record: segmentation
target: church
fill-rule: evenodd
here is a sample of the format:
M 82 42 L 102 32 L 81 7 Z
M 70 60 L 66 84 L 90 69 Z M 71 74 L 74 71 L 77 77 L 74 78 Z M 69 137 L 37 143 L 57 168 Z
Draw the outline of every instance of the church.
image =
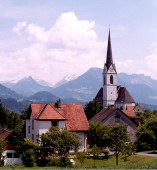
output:
M 116 66 L 114 62 L 113 63 L 112 51 L 110 34 L 110 30 L 109 29 L 108 43 L 107 52 L 106 63 L 104 63 L 103 74 L 102 72 L 103 78 L 103 87 L 101 87 L 96 96 L 94 100 L 95 101 L 98 103 L 102 103 L 104 107 L 115 107 L 120 109 L 121 110 L 127 110 L 127 106 L 135 106 L 135 102 L 134 100 L 128 91 L 125 87 L 117 86 L 117 75 Z
M 107 52 L 106 62 L 104 65 L 103 74 L 102 72 L 103 82 L 103 87 L 101 87 L 96 96 L 94 99 L 95 102 L 103 104 L 104 108 L 93 117 L 89 120 L 89 123 L 94 122 L 101 122 L 103 125 L 114 126 L 121 124 L 125 126 L 126 127 L 132 143 L 136 140 L 135 129 L 141 124 L 141 120 L 139 116 L 136 116 L 136 113 L 141 112 L 143 112 L 144 108 L 138 104 L 137 103 L 136 105 L 134 100 L 126 88 L 126 87 L 117 86 L 117 73 L 115 64 L 113 61 L 111 44 L 110 31 L 109 29 L 108 43 Z

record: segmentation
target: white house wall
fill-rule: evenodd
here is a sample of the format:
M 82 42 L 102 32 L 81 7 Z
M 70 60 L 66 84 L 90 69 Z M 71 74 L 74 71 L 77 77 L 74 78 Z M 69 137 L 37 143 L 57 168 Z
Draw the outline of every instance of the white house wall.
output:
M 42 133 L 46 133 L 49 129 L 51 126 L 51 121 L 39 121 L 39 132 L 40 136 Z
M 35 121 L 32 113 L 31 113 L 29 121 L 27 118 L 26 123 L 26 138 L 28 138 L 32 140 L 32 134 L 34 134 L 34 142 L 37 143 L 37 139 L 36 135 L 39 134 L 39 123 L 36 119 Z M 32 120 L 34 120 L 34 129 L 32 129 Z M 28 133 L 28 128 L 30 125 L 30 133 Z
M 7 151 L 3 152 L 3 156 L 5 156 L 4 163 L 4 165 L 8 165 L 17 164 L 22 164 L 23 163 L 21 159 L 22 158 L 14 158 L 14 153 L 16 153 L 15 150 L 5 150 Z M 12 156 L 12 158 L 7 158 L 7 153 L 12 153 L 13 158 Z
M 77 132 L 75 133 L 79 135 L 81 139 L 79 140 L 83 143 L 82 144 L 79 148 L 79 151 L 86 151 L 87 145 L 87 136 L 86 132 Z

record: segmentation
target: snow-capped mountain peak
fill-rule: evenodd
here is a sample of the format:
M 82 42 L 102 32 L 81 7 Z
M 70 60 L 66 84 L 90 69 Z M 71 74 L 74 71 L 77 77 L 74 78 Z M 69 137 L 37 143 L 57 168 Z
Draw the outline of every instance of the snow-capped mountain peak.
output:
M 63 79 L 56 83 L 54 87 L 57 87 L 62 85 L 77 78 L 76 75 L 72 74 L 68 74 L 70 75 L 65 75 L 67 76 L 63 77 Z

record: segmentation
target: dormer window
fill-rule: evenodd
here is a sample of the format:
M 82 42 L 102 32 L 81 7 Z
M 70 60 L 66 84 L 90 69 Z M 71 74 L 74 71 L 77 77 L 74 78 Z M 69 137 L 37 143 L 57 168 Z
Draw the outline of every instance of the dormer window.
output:
M 116 123 L 120 122 L 120 116 L 115 116 L 115 121 Z

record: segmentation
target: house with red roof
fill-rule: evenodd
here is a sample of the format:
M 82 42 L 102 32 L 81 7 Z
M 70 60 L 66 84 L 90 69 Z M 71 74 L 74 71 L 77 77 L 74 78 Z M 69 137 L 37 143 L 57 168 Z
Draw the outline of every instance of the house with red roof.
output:
M 57 104 L 44 104 L 34 103 L 30 105 L 31 110 L 26 120 L 26 138 L 30 138 L 33 142 L 37 143 L 37 134 L 39 134 L 46 133 L 52 125 L 57 126 L 61 129 L 62 128 L 66 128 L 68 131 L 75 132 L 80 136 L 82 144 L 83 145 L 79 147 L 79 151 L 86 151 L 87 145 L 87 132 L 89 128 L 89 124 L 81 104 L 61 104 L 61 100 L 57 101 Z
M 5 129 L 6 128 L 1 128 L 0 131 L 0 137 L 4 140 L 6 141 L 7 145 L 6 144 L 6 149 L 3 153 L 3 156 L 5 156 L 4 163 L 4 165 L 18 164 L 22 164 L 22 161 L 19 154 L 15 152 L 17 151 L 14 150 L 15 145 L 13 141 L 16 139 L 14 138 L 19 138 L 17 139 L 23 142 L 24 142 L 24 139 L 18 134 L 13 130 Z
M 113 126 L 120 125 L 118 124 L 124 125 L 127 129 L 128 133 L 130 137 L 131 142 L 134 143 L 134 142 L 136 138 L 135 133 L 135 129 L 139 126 L 141 121 L 140 122 L 140 117 L 136 116 L 135 113 L 136 112 L 132 112 L 124 110 L 120 110 L 119 108 L 112 107 L 110 108 L 105 108 L 103 109 L 99 112 L 93 117 L 89 120 L 89 123 L 94 122 L 100 122 L 104 125 Z

